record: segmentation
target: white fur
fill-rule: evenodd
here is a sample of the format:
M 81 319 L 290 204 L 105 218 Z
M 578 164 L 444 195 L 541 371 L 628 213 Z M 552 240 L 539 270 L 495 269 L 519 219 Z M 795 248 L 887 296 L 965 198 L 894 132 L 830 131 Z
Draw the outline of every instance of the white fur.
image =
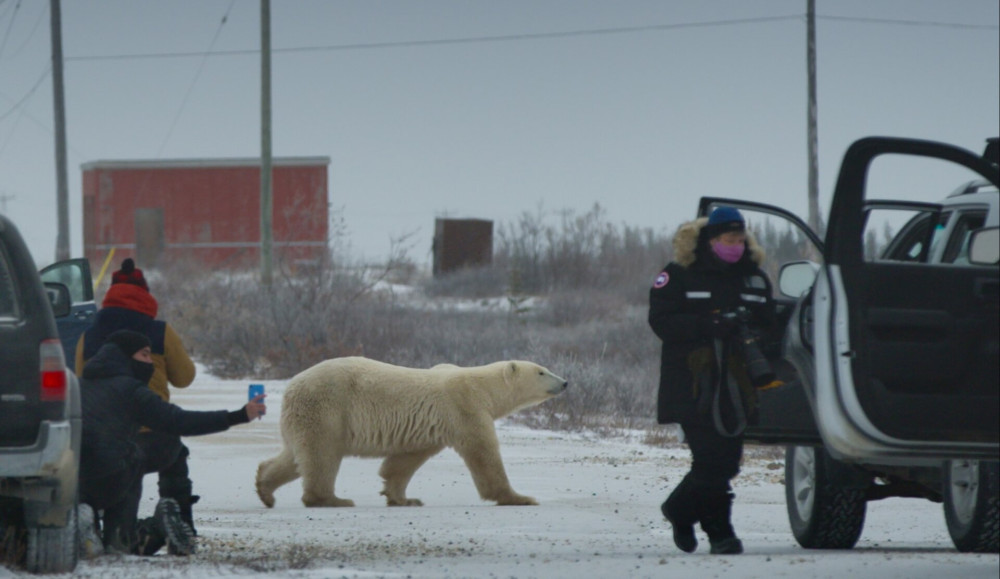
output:
M 334 484 L 340 464 L 344 456 L 385 457 L 380 473 L 385 482 L 382 493 L 390 506 L 410 506 L 423 504 L 417 499 L 407 499 L 404 492 L 415 471 L 427 460 L 446 447 L 453 447 L 466 462 L 481 497 L 502 504 L 537 504 L 533 498 L 517 495 L 510 486 L 500 456 L 493 421 L 518 410 L 542 402 L 566 389 L 566 381 L 537 364 L 524 361 L 505 361 L 477 367 L 461 367 L 443 363 L 428 370 L 400 367 L 361 357 L 348 357 L 324 361 L 293 377 L 285 391 L 281 416 L 282 452 L 259 465 L 256 482 L 258 495 L 267 507 L 273 507 L 275 489 L 301 476 L 303 480 L 303 503 L 307 506 L 354 506 L 352 501 L 335 497 Z

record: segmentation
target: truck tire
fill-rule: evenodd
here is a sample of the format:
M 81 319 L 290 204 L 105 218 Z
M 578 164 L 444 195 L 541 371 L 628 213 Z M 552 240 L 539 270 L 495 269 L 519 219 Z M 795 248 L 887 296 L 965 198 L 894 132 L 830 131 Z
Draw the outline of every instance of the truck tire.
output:
M 794 537 L 802 547 L 812 549 L 852 549 L 862 533 L 866 511 L 866 498 L 863 490 L 836 484 L 836 464 L 822 448 L 807 446 L 791 446 L 786 449 L 785 475 L 786 507 L 790 524 Z
M 949 533 L 956 548 L 961 552 L 992 553 L 1000 553 L 1000 505 L 998 505 L 998 476 L 1000 476 L 1000 463 L 994 462 L 967 460 L 952 460 L 946 462 L 944 466 L 943 502 L 946 522 Z
M 78 541 L 77 508 L 75 504 L 70 510 L 65 527 L 28 526 L 25 565 L 27 571 L 38 574 L 71 573 L 77 565 L 79 552 Z

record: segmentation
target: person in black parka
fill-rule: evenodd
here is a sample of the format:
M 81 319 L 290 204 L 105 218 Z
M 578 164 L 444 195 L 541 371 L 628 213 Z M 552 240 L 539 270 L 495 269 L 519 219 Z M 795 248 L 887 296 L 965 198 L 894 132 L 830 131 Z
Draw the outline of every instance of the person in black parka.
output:
M 775 324 L 770 282 L 759 266 L 765 254 L 747 230 L 742 215 L 732 207 L 717 207 L 709 216 L 682 225 L 674 237 L 675 259 L 658 275 L 650 291 L 649 325 L 662 342 L 657 418 L 660 424 L 679 423 L 693 458 L 690 471 L 660 508 L 673 527 L 674 541 L 680 549 L 692 553 L 697 547 L 693 524 L 700 522 L 710 541 L 712 554 L 738 554 L 743 548 L 730 523 L 732 496 L 730 481 L 738 474 L 743 448 L 742 429 L 754 409 L 755 388 L 772 385 L 773 374 L 765 383 L 750 383 L 740 340 L 743 326 L 768 332 Z
M 165 401 L 147 386 L 153 370 L 149 339 L 143 334 L 128 330 L 120 330 L 111 334 L 82 371 L 81 394 L 83 425 L 80 470 L 80 502 L 88 505 L 96 512 L 103 511 L 103 542 L 106 550 L 145 555 L 144 544 L 161 545 L 166 542 L 174 554 L 191 554 L 194 550 L 193 532 L 181 518 L 178 504 L 173 498 L 160 498 L 154 516 L 140 523 L 137 519 L 142 489 L 142 477 L 149 459 L 135 440 L 141 427 L 146 426 L 155 431 L 180 436 L 200 435 L 224 431 L 230 427 L 263 416 L 266 410 L 262 394 L 236 411 L 187 411 Z
M 92 325 L 79 338 L 76 349 L 75 370 L 80 376 L 86 364 L 97 352 L 111 333 L 125 329 L 141 333 L 150 339 L 154 373 L 147 385 L 164 400 L 170 402 L 171 388 L 188 388 L 196 377 L 196 367 L 186 349 L 181 337 L 170 323 L 158 319 L 159 303 L 152 294 L 143 271 L 136 266 L 133 258 L 126 258 L 118 271 L 113 272 L 110 285 Z M 189 449 L 178 436 L 163 432 L 142 428 L 135 440 L 146 457 L 147 474 L 157 471 L 159 497 L 176 499 L 180 508 L 182 517 L 196 535 L 193 507 L 202 497 L 193 493 L 193 486 L 188 465 Z M 151 541 L 147 546 L 147 554 L 153 554 L 158 548 Z

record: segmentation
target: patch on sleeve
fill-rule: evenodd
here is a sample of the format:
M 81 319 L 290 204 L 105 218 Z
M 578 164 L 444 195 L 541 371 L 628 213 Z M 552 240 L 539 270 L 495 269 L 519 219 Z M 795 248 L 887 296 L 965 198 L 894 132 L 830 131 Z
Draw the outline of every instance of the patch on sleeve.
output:
M 669 281 L 669 276 L 667 272 L 663 270 L 657 277 L 653 285 L 654 289 L 660 289 L 667 285 Z

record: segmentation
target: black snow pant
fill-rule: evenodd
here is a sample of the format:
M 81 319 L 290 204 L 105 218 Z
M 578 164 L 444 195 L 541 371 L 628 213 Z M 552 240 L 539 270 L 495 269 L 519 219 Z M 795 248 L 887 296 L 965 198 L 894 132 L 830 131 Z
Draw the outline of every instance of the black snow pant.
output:
M 80 502 L 88 504 L 96 513 L 101 513 L 102 529 L 102 541 L 105 547 L 124 553 L 133 553 L 138 540 L 136 528 L 137 516 L 142 490 L 142 463 L 138 455 L 122 461 L 121 468 L 101 477 L 89 479 L 80 479 Z
M 160 432 L 150 431 L 145 431 L 138 434 L 136 441 L 144 456 L 143 475 L 155 472 L 159 473 L 158 486 L 160 498 L 170 498 L 179 499 L 192 494 L 192 488 L 187 461 L 189 454 L 189 450 L 181 441 L 180 437 Z
M 738 475 L 743 451 L 743 440 L 741 436 L 727 437 L 718 433 L 712 424 L 682 424 L 685 440 L 692 454 L 692 464 L 690 474 L 696 486 L 708 489 L 729 491 L 730 487 L 729 482 Z
M 692 525 L 699 522 L 711 541 L 715 542 L 735 536 L 730 522 L 731 506 L 733 498 L 730 482 L 738 473 L 743 451 L 743 437 L 725 437 L 718 433 L 712 424 L 682 424 L 686 442 L 692 454 L 692 465 L 690 470 L 668 499 L 677 518 L 676 522 L 683 525 Z

